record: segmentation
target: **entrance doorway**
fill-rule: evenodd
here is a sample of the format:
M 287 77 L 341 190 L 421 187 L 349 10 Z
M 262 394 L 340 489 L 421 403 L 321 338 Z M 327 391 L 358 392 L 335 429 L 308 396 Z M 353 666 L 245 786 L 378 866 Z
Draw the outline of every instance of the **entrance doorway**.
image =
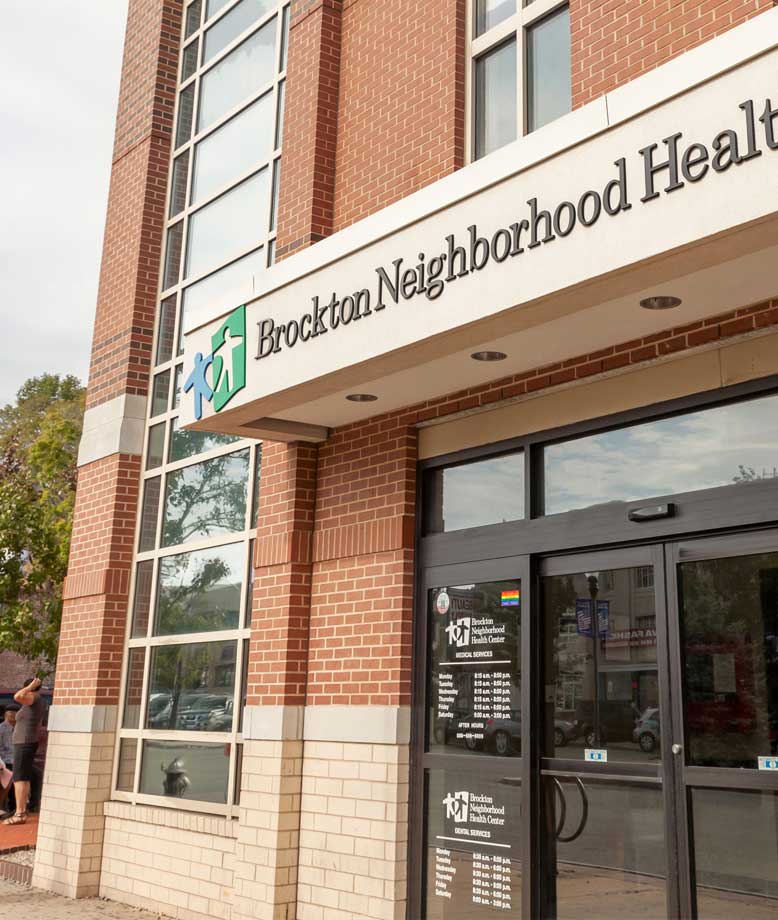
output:
M 778 912 L 778 532 L 767 532 L 538 559 L 534 581 L 539 613 L 533 630 L 523 606 L 532 562 L 527 556 L 448 568 L 445 585 L 433 569 L 426 587 L 428 640 L 428 743 L 422 757 L 427 819 L 422 917 L 437 920 L 473 920 L 500 915 L 522 916 L 535 885 L 539 917 L 557 920 L 686 917 L 704 920 L 769 920 Z M 534 691 L 524 676 L 534 670 L 538 677 Z
M 545 689 L 541 770 L 544 844 L 541 858 L 544 916 L 560 918 L 697 916 L 706 920 L 766 920 L 778 911 L 778 537 L 774 533 L 676 543 L 601 554 L 542 560 L 540 571 Z M 556 726 L 564 722 L 574 727 L 563 741 Z

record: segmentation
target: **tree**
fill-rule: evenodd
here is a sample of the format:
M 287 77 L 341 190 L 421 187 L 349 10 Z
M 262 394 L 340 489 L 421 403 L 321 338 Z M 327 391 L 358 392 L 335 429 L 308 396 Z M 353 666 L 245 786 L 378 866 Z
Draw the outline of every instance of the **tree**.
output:
M 29 380 L 18 391 L 15 403 L 0 409 L 0 650 L 8 650 L 42 662 L 43 672 L 48 673 L 54 669 L 62 605 L 62 587 L 67 569 L 77 475 L 77 451 L 82 429 L 85 391 L 76 377 L 45 374 Z

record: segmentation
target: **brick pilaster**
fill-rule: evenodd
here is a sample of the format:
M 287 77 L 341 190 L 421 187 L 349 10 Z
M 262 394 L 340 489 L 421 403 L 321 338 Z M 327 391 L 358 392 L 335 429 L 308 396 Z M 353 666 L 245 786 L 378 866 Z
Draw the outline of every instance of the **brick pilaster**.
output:
M 331 234 L 336 150 L 342 8 L 343 0 L 292 0 L 284 127 L 284 154 L 279 203 L 277 258 L 282 258 Z

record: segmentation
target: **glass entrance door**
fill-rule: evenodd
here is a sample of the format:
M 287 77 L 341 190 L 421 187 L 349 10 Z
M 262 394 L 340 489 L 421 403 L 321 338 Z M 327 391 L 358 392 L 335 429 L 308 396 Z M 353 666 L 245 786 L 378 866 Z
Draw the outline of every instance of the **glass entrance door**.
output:
M 766 920 L 778 916 L 778 533 L 767 532 L 544 560 L 540 569 L 541 665 L 544 699 L 540 705 L 540 798 L 542 849 L 539 856 L 541 916 L 559 920 L 680 917 L 704 920 Z
M 764 920 L 778 916 L 778 534 L 772 532 L 673 544 L 667 547 L 669 615 L 674 684 L 680 688 L 674 699 L 674 721 L 680 730 L 673 734 L 671 751 L 675 768 L 680 820 L 677 835 L 689 854 L 689 887 L 685 893 L 687 911 L 703 920 Z
M 544 691 L 540 769 L 543 842 L 541 855 L 541 916 L 560 920 L 642 918 L 660 918 L 677 915 L 678 865 L 672 832 L 674 807 L 668 796 L 668 776 L 663 763 L 669 692 L 662 548 L 649 548 L 543 560 L 540 571 L 541 639 Z

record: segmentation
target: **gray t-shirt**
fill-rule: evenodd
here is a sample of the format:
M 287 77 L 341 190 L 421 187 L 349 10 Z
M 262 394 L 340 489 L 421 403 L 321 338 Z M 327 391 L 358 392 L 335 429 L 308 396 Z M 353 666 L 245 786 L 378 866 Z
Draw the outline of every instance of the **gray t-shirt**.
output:
M 29 705 L 22 705 L 17 715 L 13 738 L 13 744 L 23 744 L 34 743 L 38 741 L 38 730 L 44 714 L 44 704 L 39 694 L 35 693 L 33 703 Z

